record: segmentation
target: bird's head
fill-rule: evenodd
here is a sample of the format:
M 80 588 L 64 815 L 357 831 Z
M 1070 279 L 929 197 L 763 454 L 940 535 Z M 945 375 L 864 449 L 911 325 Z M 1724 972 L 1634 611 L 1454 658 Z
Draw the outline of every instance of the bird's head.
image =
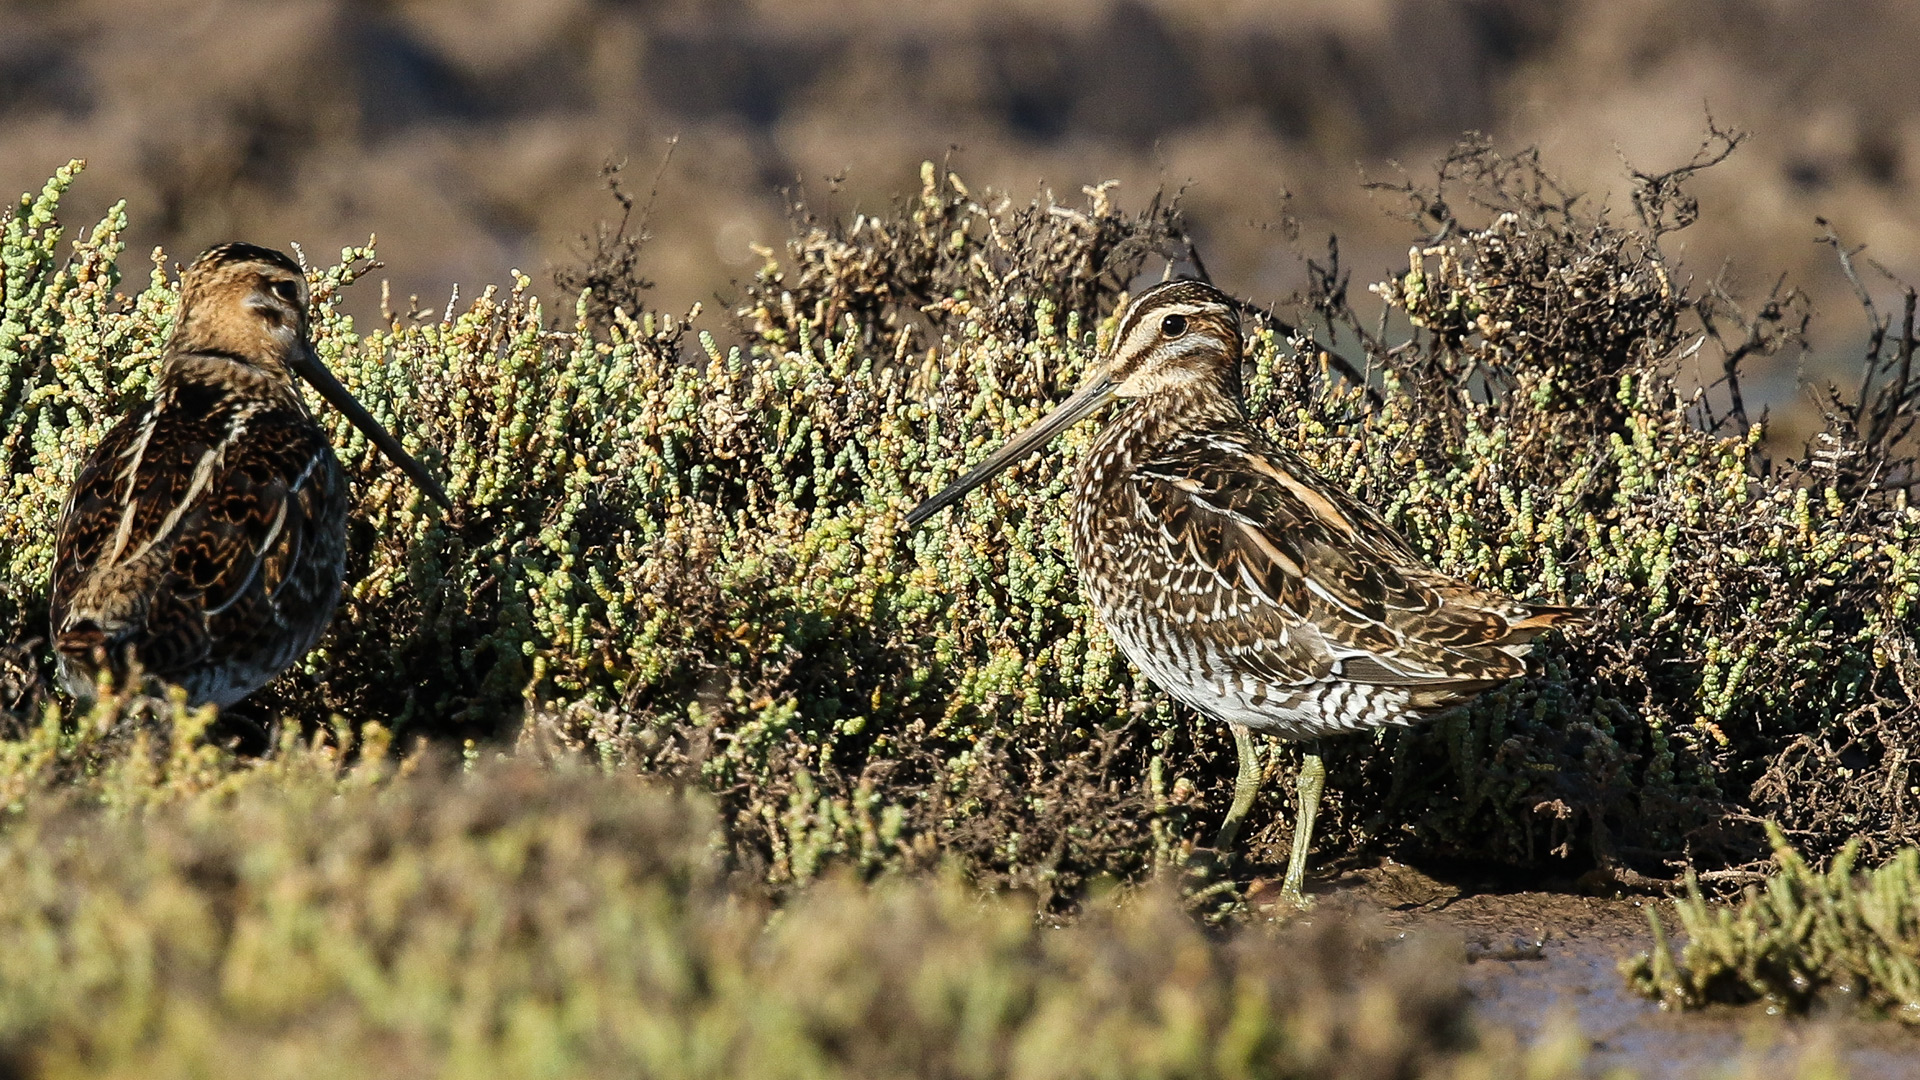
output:
M 1106 397 L 1143 398 L 1172 391 L 1197 387 L 1237 392 L 1242 355 L 1237 308 L 1232 300 L 1211 285 L 1195 280 L 1178 279 L 1151 286 L 1128 304 L 1118 320 L 1108 350 L 1083 381 L 1080 394 L 1092 387 L 1106 387 Z
M 234 373 L 243 378 L 253 373 L 280 384 L 290 383 L 303 354 L 312 354 L 308 311 L 309 289 L 304 270 L 283 252 L 244 243 L 227 243 L 208 249 L 182 273 L 179 312 L 168 349 L 169 354 L 210 356 L 251 370 Z
M 1198 280 L 1178 279 L 1152 286 L 1139 294 L 1121 311 L 1107 349 L 1090 369 L 1075 393 L 960 479 L 912 510 L 906 520 L 911 528 L 1008 467 L 1044 447 L 1055 436 L 1115 398 L 1150 398 L 1193 391 L 1208 396 L 1238 396 L 1242 355 L 1236 304 L 1217 288 Z
M 218 245 L 201 254 L 182 274 L 179 309 L 161 377 L 162 386 L 183 382 L 208 383 L 245 396 L 293 395 L 293 376 L 300 376 L 355 425 L 422 490 L 444 507 L 451 503 L 441 485 L 334 377 L 317 354 L 311 337 L 309 285 L 303 268 L 281 251 L 237 242 Z

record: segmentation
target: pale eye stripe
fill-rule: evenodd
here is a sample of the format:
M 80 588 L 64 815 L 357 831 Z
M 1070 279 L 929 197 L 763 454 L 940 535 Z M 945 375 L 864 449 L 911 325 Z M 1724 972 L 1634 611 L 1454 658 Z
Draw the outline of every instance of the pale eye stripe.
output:
M 1126 352 L 1141 352 L 1159 338 L 1161 324 L 1167 316 L 1175 314 L 1190 318 L 1210 309 L 1208 305 L 1184 304 L 1170 304 L 1136 312 L 1132 319 L 1133 325 L 1122 328 L 1124 333 L 1119 339 L 1124 343 Z M 1179 355 L 1190 350 L 1190 346 L 1212 347 L 1212 341 L 1203 335 L 1191 334 L 1170 344 L 1177 350 L 1167 355 Z

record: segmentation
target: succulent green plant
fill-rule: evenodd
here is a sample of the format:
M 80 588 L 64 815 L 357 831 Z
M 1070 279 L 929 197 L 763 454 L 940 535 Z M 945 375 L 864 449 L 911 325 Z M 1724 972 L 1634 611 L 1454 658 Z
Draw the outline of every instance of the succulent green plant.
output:
M 0 1062 L 15 1076 L 406 1076 L 892 1077 L 1573 1077 L 1584 1049 L 1571 1032 L 1524 1051 L 1500 1035 L 1481 1041 L 1469 1020 L 1457 944 L 1426 938 L 1385 947 L 1348 924 L 1209 932 L 1166 887 L 1103 891 L 1067 926 L 1042 925 L 1027 899 L 983 896 L 954 872 L 860 881 L 847 868 L 770 905 L 763 884 L 734 870 L 710 798 L 657 781 L 527 754 L 483 753 L 464 766 L 426 750 L 395 761 L 378 726 L 324 733 L 283 732 L 272 755 L 239 758 L 202 738 L 212 714 L 169 702 L 107 696 L 85 717 L 48 719 L 0 753 L 0 792 L 9 810 L 1 838 Z
M 430 316 L 360 328 L 338 310 L 339 294 L 374 267 L 367 248 L 313 270 L 318 346 L 329 367 L 450 486 L 457 509 L 434 514 L 342 420 L 330 421 L 357 486 L 349 586 L 331 636 L 262 703 L 306 727 L 380 722 L 401 740 L 513 738 L 696 785 L 712 793 L 741 871 L 788 889 L 842 864 L 870 873 L 958 859 L 981 885 L 1027 889 L 1043 907 L 1070 904 L 1098 877 L 1134 879 L 1180 861 L 1225 807 L 1231 744 L 1134 677 L 1086 608 L 1067 550 L 1067 477 L 1091 427 L 914 533 L 902 513 L 1073 385 L 1124 286 L 1182 234 L 1170 207 L 1124 214 L 1104 187 L 1072 206 L 979 196 L 928 166 L 921 192 L 892 213 L 800 228 L 747 287 L 731 328 L 577 301 L 569 322 L 554 321 L 526 277 Z M 1316 286 L 1289 318 L 1252 321 L 1247 403 L 1268 432 L 1379 508 L 1441 567 L 1521 595 L 1596 605 L 1598 629 L 1544 649 L 1534 673 L 1429 726 L 1331 743 L 1330 843 L 1643 880 L 1752 861 L 1765 850 L 1754 819 L 1779 816 L 1826 854 L 1856 831 L 1889 845 L 1916 840 L 1904 803 L 1913 603 L 1920 594 L 1920 515 L 1885 478 L 1899 451 L 1838 424 L 1827 455 L 1767 460 L 1760 425 L 1731 422 L 1677 382 L 1677 359 L 1699 341 L 1731 340 L 1728 306 L 1688 294 L 1662 252 L 1663 216 L 1624 226 L 1578 200 L 1543 197 L 1538 163 L 1473 146 L 1450 158 L 1421 221 L 1483 204 L 1484 220 L 1445 219 L 1381 293 L 1393 318 L 1386 338 L 1352 312 L 1338 262 L 1313 263 Z M 145 385 L 174 297 L 159 261 L 141 292 L 119 293 L 120 210 L 68 243 L 57 214 L 72 166 L 8 214 L 0 240 L 0 419 L 11 468 L 0 476 L 0 630 L 24 640 L 41 632 L 50 524 L 85 447 Z M 1751 351 L 1779 344 L 1792 313 L 1776 305 L 1752 317 Z M 1285 843 L 1283 814 L 1269 801 L 1254 855 Z
M 979 198 L 935 170 L 897 214 L 801 228 L 749 287 L 729 330 L 577 299 L 569 323 L 555 323 L 525 277 L 433 316 L 356 327 L 337 302 L 376 265 L 366 248 L 312 271 L 321 355 L 376 416 L 448 480 L 459 506 L 437 515 L 343 421 L 330 421 L 357 486 L 350 583 L 333 633 L 261 703 L 285 720 L 266 755 L 242 757 L 178 702 L 107 698 L 83 716 L 47 707 L 41 634 L 51 525 L 73 469 L 96 437 L 145 389 L 176 298 L 162 259 L 134 293 L 119 278 L 121 209 L 70 241 L 57 213 L 76 164 L 0 220 L 0 627 L 1 875 L 0 1066 L 29 1076 L 313 1072 L 865 1076 L 1572 1076 L 1582 1069 L 1577 1036 L 1524 1052 L 1468 1030 L 1457 980 L 1427 947 L 1380 951 L 1333 929 L 1201 931 L 1163 885 L 1125 886 L 1179 864 L 1225 804 L 1230 744 L 1132 675 L 1085 607 L 1067 554 L 1065 480 L 1088 429 L 916 533 L 901 530 L 905 510 L 1060 395 L 1093 353 L 1120 291 L 1181 232 L 1169 208 L 1122 214 L 1103 187 L 1073 207 Z M 1699 339 L 1779 344 L 1789 308 L 1764 309 L 1731 335 L 1725 303 L 1687 295 L 1659 249 L 1663 216 L 1620 227 L 1575 201 L 1541 200 L 1537 164 L 1470 147 L 1447 162 L 1437 187 L 1474 190 L 1487 220 L 1443 220 L 1381 294 L 1405 326 L 1386 338 L 1354 315 L 1332 260 L 1290 317 L 1251 325 L 1248 407 L 1269 432 L 1376 505 L 1440 565 L 1511 591 L 1597 605 L 1598 629 L 1545 650 L 1535 673 L 1428 727 L 1333 745 L 1335 842 L 1544 868 L 1659 874 L 1685 859 L 1708 871 L 1752 858 L 1760 814 L 1784 817 L 1814 855 L 1907 845 L 1912 606 L 1920 596 L 1920 522 L 1898 484 L 1902 448 L 1842 409 L 1820 456 L 1767 460 L 1761 426 L 1730 422 L 1678 388 L 1674 361 Z M 1831 971 L 1896 971 L 1908 938 L 1873 919 L 1834 919 Z M 1896 896 L 1906 854 L 1883 890 L 1791 870 L 1781 896 Z M 1778 959 L 1815 941 L 1743 913 Z M 1693 986 L 1671 957 L 1648 986 Z M 1034 910 L 1076 913 L 1056 930 Z
M 1812 869 L 1776 826 L 1768 826 L 1778 868 L 1762 888 L 1749 884 L 1737 906 L 1711 902 L 1703 894 L 1696 876 L 1689 874 L 1686 894 L 1673 909 L 1686 940 L 1677 955 L 1656 910 L 1648 909 L 1655 940 L 1653 948 L 1621 963 L 1621 971 L 1635 991 L 1673 1008 L 1699 1008 L 1708 1004 L 1765 1001 L 1791 1011 L 1803 1011 L 1822 999 L 1860 1003 L 1908 1024 L 1920 1024 L 1920 849 L 1906 847 L 1869 873 L 1857 869 L 1861 841 L 1847 843 L 1825 871 Z

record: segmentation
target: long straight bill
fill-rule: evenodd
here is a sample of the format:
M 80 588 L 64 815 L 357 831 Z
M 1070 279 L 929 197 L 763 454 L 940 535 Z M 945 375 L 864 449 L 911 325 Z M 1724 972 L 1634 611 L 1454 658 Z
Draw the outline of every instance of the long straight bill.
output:
M 1010 466 L 1038 451 L 1060 433 L 1111 399 L 1114 383 L 1103 379 L 1084 386 L 1045 416 L 1020 433 L 962 477 L 919 505 L 907 515 L 906 522 L 909 528 L 916 526 L 941 509 L 957 501 L 970 491 Z
M 293 366 L 326 400 L 344 415 L 358 428 L 426 494 L 445 509 L 451 509 L 451 501 L 442 487 L 426 468 L 404 450 L 400 444 L 350 393 L 313 354 L 297 357 Z

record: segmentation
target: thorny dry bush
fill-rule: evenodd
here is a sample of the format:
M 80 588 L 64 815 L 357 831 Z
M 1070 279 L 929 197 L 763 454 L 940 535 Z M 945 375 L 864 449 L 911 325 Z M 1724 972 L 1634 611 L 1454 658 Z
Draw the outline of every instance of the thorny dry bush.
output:
M 1188 243 L 1176 201 L 1155 193 L 1145 210 L 1129 216 L 1112 201 L 1112 183 L 1084 189 L 1086 206 L 1063 205 L 1050 197 L 1025 204 L 988 190 L 977 200 L 956 175 L 939 172 L 930 161 L 921 167 L 922 192 L 881 216 L 857 215 L 850 224 L 819 221 L 799 199 L 792 204 L 794 232 L 781 263 L 770 248 L 739 313 L 744 328 L 764 345 L 791 346 L 806 335 L 857 329 L 862 354 L 901 361 L 918 348 L 939 354 L 943 334 L 971 328 L 1009 343 L 1038 337 L 1044 315 L 1090 317 L 1110 306 L 1151 259 Z
M 592 234 L 580 237 L 580 261 L 555 268 L 554 283 L 563 293 L 580 298 L 587 324 L 603 331 L 614 320 L 614 311 L 641 312 L 643 295 L 655 284 L 640 273 L 640 263 L 646 242 L 651 238 L 647 229 L 657 185 L 635 221 L 635 198 L 626 190 L 623 180 L 624 163 L 607 163 L 600 172 L 609 193 L 622 210 L 618 223 L 600 222 Z
M 1600 631 L 1556 650 L 1541 691 L 1565 698 L 1489 741 L 1494 776 L 1541 797 L 1527 809 L 1583 825 L 1601 865 L 1675 868 L 1680 852 L 1708 871 L 1765 855 L 1756 818 L 1776 818 L 1822 857 L 1855 833 L 1888 848 L 1916 840 L 1907 767 L 1916 731 L 1912 606 L 1920 596 L 1911 425 L 1920 408 L 1920 385 L 1909 381 L 1912 322 L 1897 331 L 1868 307 L 1874 332 L 1857 401 L 1831 391 L 1828 428 L 1803 456 L 1770 458 L 1759 444 L 1765 417 L 1748 417 L 1739 380 L 1743 360 L 1800 345 L 1809 317 L 1798 294 L 1778 288 L 1748 312 L 1716 281 L 1698 288 L 1662 251 L 1662 241 L 1698 216 L 1684 182 L 1732 153 L 1740 137 L 1715 129 L 1693 162 L 1665 174 L 1635 173 L 1634 223 L 1624 226 L 1555 184 L 1532 153 L 1505 158 L 1484 142 L 1466 142 L 1442 164 L 1433 186 L 1398 185 L 1416 221 L 1433 231 L 1411 252 L 1409 272 L 1374 289 L 1412 325 L 1410 337 L 1391 345 L 1353 313 L 1336 261 L 1321 269 L 1310 307 L 1329 348 L 1353 347 L 1393 392 L 1384 407 L 1360 419 L 1366 436 L 1320 459 L 1380 505 L 1420 545 L 1517 593 L 1560 590 L 1601 610 Z M 1351 417 L 1314 406 L 1310 391 L 1298 401 L 1331 425 Z M 1677 378 L 1705 368 L 1698 391 L 1685 392 Z M 1412 736 L 1414 754 L 1446 735 Z
M 745 344 L 726 350 L 682 320 L 615 307 L 599 325 L 587 295 L 572 329 L 552 329 L 525 279 L 435 317 L 360 330 L 336 311 L 337 294 L 372 265 L 363 250 L 315 273 L 320 351 L 344 381 L 450 483 L 458 508 L 439 517 L 343 423 L 334 424 L 358 490 L 349 591 L 329 640 L 265 702 L 301 723 L 380 720 L 404 737 L 499 735 L 697 784 L 715 795 L 740 872 L 786 889 L 841 863 L 869 872 L 955 860 L 984 886 L 1027 888 L 1042 907 L 1070 903 L 1098 875 L 1132 878 L 1181 861 L 1226 806 L 1233 754 L 1219 725 L 1187 715 L 1133 676 L 1086 607 L 1069 559 L 1066 479 L 1092 425 L 917 532 L 902 529 L 903 512 L 1072 387 L 1124 286 L 1181 235 L 1171 210 L 1124 215 L 1101 188 L 1074 206 L 979 196 L 929 167 L 921 194 L 890 216 L 803 227 L 752 283 L 737 315 Z M 1882 393 L 1804 459 L 1766 461 L 1736 393 L 1742 357 L 1790 345 L 1801 317 L 1791 295 L 1745 310 L 1669 265 L 1660 240 L 1691 217 L 1682 171 L 1646 178 L 1630 224 L 1556 190 L 1532 156 L 1505 158 L 1475 143 L 1448 159 L 1435 186 L 1403 186 L 1420 231 L 1408 270 L 1379 285 L 1389 316 L 1368 325 L 1347 302 L 1347 275 L 1330 256 L 1293 315 L 1252 325 L 1248 406 L 1270 432 L 1376 505 L 1444 568 L 1520 594 L 1596 605 L 1598 629 L 1544 649 L 1533 674 L 1428 727 L 1330 742 L 1329 844 L 1639 880 L 1746 865 L 1767 850 L 1754 820 L 1777 816 L 1818 856 L 1858 831 L 1880 846 L 1913 841 L 1911 607 L 1920 596 L 1920 519 L 1908 504 L 1900 432 L 1914 395 Z M 65 250 L 55 212 L 69 169 L 7 220 L 0 314 L 2 618 L 11 637 L 40 632 L 51 519 L 77 459 L 148 380 L 175 294 L 158 266 L 144 291 L 119 294 L 119 211 Z M 1268 785 L 1256 857 L 1284 842 L 1284 785 Z M 1700 394 L 1681 391 L 1682 367 L 1723 352 L 1722 381 Z M 1877 361 L 1896 379 L 1913 340 L 1886 332 Z

